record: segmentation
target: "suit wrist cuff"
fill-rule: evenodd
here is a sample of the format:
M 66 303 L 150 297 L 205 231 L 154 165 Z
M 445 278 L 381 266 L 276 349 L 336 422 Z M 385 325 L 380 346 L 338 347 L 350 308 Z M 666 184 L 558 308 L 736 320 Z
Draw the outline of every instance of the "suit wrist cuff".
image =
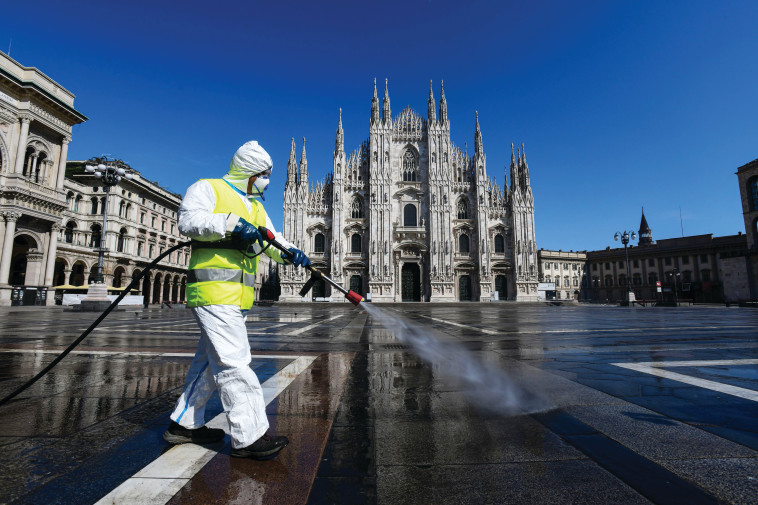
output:
M 226 220 L 226 233 L 231 233 L 234 229 L 239 221 L 240 217 L 230 212 L 227 217 Z

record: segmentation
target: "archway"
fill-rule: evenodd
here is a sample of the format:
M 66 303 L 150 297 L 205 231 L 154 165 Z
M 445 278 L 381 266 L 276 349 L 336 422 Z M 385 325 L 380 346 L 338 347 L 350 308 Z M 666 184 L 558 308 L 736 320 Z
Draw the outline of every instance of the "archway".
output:
M 172 277 L 168 275 L 165 278 L 163 285 L 163 290 L 162 301 L 171 301 L 170 296 L 170 290 L 172 281 Z
M 159 273 L 160 274 L 156 274 L 153 284 L 153 288 L 152 299 L 151 303 L 155 304 L 160 302 L 161 289 L 162 285 L 162 280 L 163 276 Z
M 122 287 L 123 277 L 125 271 L 124 267 L 120 266 L 115 269 L 113 276 L 113 284 L 112 282 L 113 287 L 119 288 Z
M 401 273 L 401 296 L 403 302 L 421 302 L 420 270 L 418 263 L 407 263 L 403 265 Z
M 463 275 L 459 277 L 459 301 L 472 301 L 471 279 L 470 275 Z
M 11 263 L 9 281 L 10 285 L 25 285 L 27 280 L 27 255 L 31 249 L 37 249 L 37 242 L 31 237 L 22 235 L 14 237 L 11 259 Z
M 313 295 L 312 296 L 313 300 L 326 297 L 326 287 L 325 283 L 322 279 L 318 279 L 313 286 L 312 291 Z
M 70 277 L 69 284 L 76 286 L 80 286 L 84 285 L 85 281 L 84 274 L 86 266 L 83 261 L 78 261 L 73 265 Z
M 495 278 L 495 289 L 497 293 L 498 291 L 499 300 L 507 300 L 507 280 L 505 275 L 497 275 Z
M 54 272 L 53 277 L 53 286 L 58 286 L 66 284 L 65 273 L 66 268 L 67 264 L 65 260 L 61 258 L 57 258 L 55 262 Z

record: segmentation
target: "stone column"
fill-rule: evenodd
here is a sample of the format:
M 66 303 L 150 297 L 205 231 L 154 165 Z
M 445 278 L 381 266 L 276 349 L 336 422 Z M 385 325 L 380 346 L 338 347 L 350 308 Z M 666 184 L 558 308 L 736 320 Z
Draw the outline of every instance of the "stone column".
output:
M 26 116 L 21 116 L 21 132 L 18 141 L 16 156 L 13 173 L 22 173 L 27 144 L 29 127 L 31 118 Z M 0 281 L 2 278 L 0 275 Z
M 42 263 L 44 254 L 41 250 L 33 249 L 27 253 L 27 266 L 24 285 L 36 286 L 40 285 L 40 276 L 42 268 Z
M 57 223 L 53 223 L 51 228 L 48 251 L 48 255 L 46 265 L 43 286 L 52 286 L 57 251 L 58 233 L 61 226 Z
M 72 272 L 72 269 L 68 268 L 64 268 L 64 278 L 62 282 L 64 284 L 70 284 L 70 276 Z
M 68 146 L 71 139 L 71 136 L 66 136 L 62 141 L 60 157 L 56 182 L 56 190 L 62 190 L 64 184 L 66 163 L 67 159 Z
M 5 237 L 3 245 L 2 254 L 0 258 L 0 285 L 8 285 L 9 275 L 16 225 L 17 220 L 20 218 L 21 214 L 17 212 L 6 212 L 5 215 L 6 222 Z

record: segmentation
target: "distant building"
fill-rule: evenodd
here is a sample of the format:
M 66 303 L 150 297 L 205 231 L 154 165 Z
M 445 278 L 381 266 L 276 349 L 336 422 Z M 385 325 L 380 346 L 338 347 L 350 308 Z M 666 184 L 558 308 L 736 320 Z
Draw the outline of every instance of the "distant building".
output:
M 748 254 L 746 258 L 747 275 L 750 281 L 750 300 L 758 300 L 758 158 L 738 168 L 737 173 L 747 240 Z
M 114 161 L 118 166 L 132 170 L 132 180 L 125 179 L 111 189 L 108 205 L 108 227 L 103 233 L 102 222 L 106 199 L 101 181 L 83 170 L 86 164 L 97 164 L 103 160 L 94 158 L 88 161 L 69 161 L 64 185 L 65 204 L 59 232 L 53 285 L 81 286 L 89 283 L 97 266 L 98 257 L 97 248 L 102 245 L 107 248 L 104 260 L 104 281 L 109 288 L 124 288 L 153 260 L 167 249 L 187 239 L 178 232 L 177 213 L 182 197 L 165 189 L 157 183 L 149 180 L 120 160 Z M 143 277 L 138 287 L 147 303 L 182 302 L 187 277 L 186 273 L 190 252 L 189 246 L 172 253 Z
M 747 236 L 741 233 L 729 236 L 715 237 L 711 234 L 659 240 L 652 240 L 652 233 L 643 212 L 639 232 L 639 244 L 628 248 L 631 284 L 637 300 L 691 300 L 695 302 L 710 302 L 739 301 L 750 297 L 745 268 L 745 258 L 747 254 Z M 581 297 L 594 302 L 620 302 L 626 299 L 628 284 L 625 249 L 618 248 L 587 252 L 586 274 L 589 282 Z M 658 282 L 662 290 L 658 294 Z
M 580 300 L 583 284 L 586 288 L 587 280 L 585 274 L 587 255 L 586 251 L 569 252 L 540 249 L 537 254 L 539 270 L 539 282 L 548 284 L 555 283 L 554 297 L 558 300 Z
M 293 139 L 284 194 L 284 235 L 307 253 L 315 266 L 340 283 L 376 301 L 489 301 L 497 292 L 499 300 L 532 301 L 537 299 L 537 277 L 534 202 L 526 158 L 521 148 L 517 157 L 512 148 L 509 187 L 501 188 L 487 172 L 484 148 L 477 114 L 475 124 L 473 157 L 452 142 L 444 88 L 437 108 L 430 83 L 427 118 L 408 108 L 391 117 L 389 93 L 386 85 L 381 109 L 375 84 L 367 139 L 352 152 L 345 152 L 341 115 L 337 129 L 332 171 L 314 186 L 309 180 L 304 146 L 298 168 Z M 298 293 L 305 280 L 304 273 L 289 266 L 280 269 L 283 300 L 300 300 Z M 312 298 L 329 297 L 329 287 L 317 282 L 311 294 Z
M 33 304 L 52 304 L 52 296 L 48 296 L 48 290 L 52 285 L 56 257 L 57 238 L 66 206 L 64 184 L 68 145 L 71 140 L 72 126 L 83 122 L 88 119 L 74 108 L 74 95 L 37 69 L 24 66 L 0 52 L 0 214 L 0 306 L 11 305 L 11 298 Z

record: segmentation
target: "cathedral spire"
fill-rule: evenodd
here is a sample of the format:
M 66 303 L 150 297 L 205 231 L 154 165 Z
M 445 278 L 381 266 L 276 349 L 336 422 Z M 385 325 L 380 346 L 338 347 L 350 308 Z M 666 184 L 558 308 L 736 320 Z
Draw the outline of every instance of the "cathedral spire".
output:
M 300 170 L 299 183 L 307 187 L 308 183 L 308 177 L 307 164 L 305 144 L 306 139 L 303 136 L 303 145 L 301 157 L 300 162 Z
M 442 124 L 446 123 L 448 121 L 447 112 L 447 105 L 444 92 L 444 81 L 441 81 L 441 95 L 439 108 L 440 110 L 439 114 L 440 118 L 439 122 Z
M 521 146 L 522 158 L 522 171 L 524 179 L 524 186 L 529 188 L 530 184 L 529 171 L 528 166 L 526 161 L 525 148 L 523 142 Z
M 338 127 L 336 133 L 335 156 L 339 153 L 344 151 L 344 136 L 342 124 L 342 110 L 340 106 L 339 111 L 339 116 Z
M 378 100 L 376 82 L 376 78 L 374 78 L 374 86 L 372 102 L 371 117 L 371 124 L 375 124 L 379 122 L 379 115 Z
M 478 111 L 475 111 L 476 116 L 475 137 L 475 156 L 483 156 L 483 144 L 479 121 L 478 116 Z
M 510 186 L 511 192 L 519 190 L 520 179 L 519 172 L 519 166 L 516 161 L 516 157 L 514 151 L 514 145 L 515 144 L 511 143 L 512 150 L 510 170 Z
M 428 104 L 428 124 L 432 124 L 436 122 L 436 110 L 432 87 L 433 83 L 430 79 L 430 84 Z
M 298 169 L 296 160 L 295 143 L 294 138 L 292 138 L 291 150 L 290 155 L 288 162 L 287 175 L 285 183 L 285 187 L 297 184 L 297 171 Z
M 383 110 L 382 117 L 383 121 L 390 122 L 391 120 L 390 100 L 388 90 L 388 80 L 389 79 L 385 78 L 385 89 L 383 101 Z

